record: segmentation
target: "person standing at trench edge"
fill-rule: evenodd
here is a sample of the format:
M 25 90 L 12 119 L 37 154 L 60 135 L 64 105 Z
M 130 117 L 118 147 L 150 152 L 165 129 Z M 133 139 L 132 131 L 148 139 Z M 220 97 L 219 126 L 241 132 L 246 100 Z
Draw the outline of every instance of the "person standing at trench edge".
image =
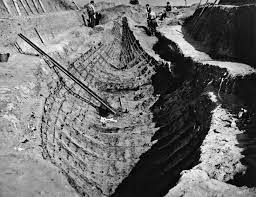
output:
M 96 20 L 96 14 L 95 5 L 94 1 L 91 1 L 87 7 L 87 11 L 89 18 L 89 26 L 93 28 L 95 26 Z
M 149 4 L 146 4 L 147 17 L 147 21 L 149 19 L 149 15 L 151 10 L 151 6 L 150 8 Z
M 166 12 L 171 12 L 172 10 L 172 8 L 169 1 L 168 0 L 166 7 L 165 8 Z
M 154 11 L 153 12 L 149 6 L 147 8 L 147 13 L 148 11 L 147 16 L 147 22 L 151 35 L 155 35 L 157 24 L 156 19 L 156 15 Z

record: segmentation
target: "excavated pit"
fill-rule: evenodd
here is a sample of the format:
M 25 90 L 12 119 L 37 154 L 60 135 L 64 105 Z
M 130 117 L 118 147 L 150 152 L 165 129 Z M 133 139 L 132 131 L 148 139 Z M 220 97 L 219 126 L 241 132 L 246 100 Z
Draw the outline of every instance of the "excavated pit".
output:
M 171 65 L 157 61 L 145 52 L 129 27 L 127 19 L 123 18 L 122 23 L 118 20 L 114 22 L 112 30 L 106 35 L 106 39 L 90 49 L 70 64 L 67 69 L 112 106 L 120 112 L 117 116 L 113 116 L 101 106 L 99 102 L 85 92 L 79 87 L 56 70 L 55 78 L 48 83 L 49 93 L 45 103 L 41 127 L 41 133 L 44 157 L 50 159 L 52 163 L 59 167 L 67 177 L 70 183 L 81 196 L 164 196 L 170 189 L 176 185 L 183 171 L 202 165 L 199 169 L 207 172 L 212 178 L 238 185 L 255 186 L 250 176 L 251 172 L 255 173 L 254 162 L 249 159 L 254 156 L 254 145 L 243 143 L 239 139 L 250 138 L 253 143 L 255 139 L 253 131 L 241 127 L 245 132 L 237 137 L 241 146 L 245 146 L 250 150 L 243 153 L 245 157 L 243 163 L 249 170 L 245 172 L 240 166 L 239 159 L 234 161 L 234 167 L 217 162 L 214 168 L 209 170 L 201 155 L 204 142 L 212 127 L 213 111 L 220 105 L 232 114 L 237 114 L 238 110 L 251 108 L 249 118 L 244 117 L 241 121 L 253 121 L 253 115 L 255 111 L 255 87 L 251 85 L 255 79 L 255 75 L 241 76 L 235 76 L 229 75 L 227 69 L 199 63 L 183 55 L 177 45 L 160 34 L 157 36 L 159 41 L 155 44 L 154 49 L 162 58 L 171 61 Z M 218 97 L 217 101 L 213 101 L 212 96 Z M 233 180 L 234 175 L 239 177 Z M 256 125 L 252 123 L 252 129 Z M 224 165 L 224 171 L 220 166 Z M 217 127 L 214 131 L 219 132 Z M 247 96 L 252 92 L 252 96 Z M 230 170 L 235 171 L 230 174 Z

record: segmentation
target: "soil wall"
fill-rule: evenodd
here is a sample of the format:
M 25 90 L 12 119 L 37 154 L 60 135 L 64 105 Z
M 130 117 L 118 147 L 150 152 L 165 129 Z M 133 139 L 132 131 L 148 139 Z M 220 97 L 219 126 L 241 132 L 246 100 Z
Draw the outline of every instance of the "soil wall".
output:
M 248 6 L 232 6 L 234 7 L 226 6 L 216 6 L 204 10 L 201 8 L 196 11 L 193 16 L 188 19 L 185 24 L 185 27 L 194 39 L 201 42 L 208 50 L 210 55 L 216 58 L 230 58 L 242 62 L 249 64 L 254 67 L 256 67 L 256 58 L 255 54 L 256 48 L 256 5 L 252 5 Z

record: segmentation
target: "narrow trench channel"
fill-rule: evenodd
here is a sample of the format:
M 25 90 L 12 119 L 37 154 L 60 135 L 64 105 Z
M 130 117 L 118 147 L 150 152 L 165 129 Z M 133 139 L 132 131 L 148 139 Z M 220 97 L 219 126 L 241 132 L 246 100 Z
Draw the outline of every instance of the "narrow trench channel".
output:
M 256 160 L 255 162 L 256 149 L 255 145 L 256 141 L 256 123 L 255 119 L 256 115 L 255 113 L 256 109 L 255 103 L 256 95 L 256 87 L 252 84 L 256 84 L 256 75 L 252 74 L 245 77 L 239 76 L 234 79 L 234 82 L 229 84 L 227 80 L 228 86 L 225 91 L 221 93 L 222 106 L 232 114 L 237 114 L 241 113 L 241 109 L 243 109 L 245 113 L 242 115 L 236 123 L 240 131 L 244 132 L 236 136 L 238 142 L 237 146 L 243 149 L 242 154 L 245 157 L 241 159 L 241 163 L 247 168 L 245 172 L 236 174 L 233 179 L 229 180 L 227 183 L 240 187 L 244 186 L 251 187 L 255 187 L 256 185 L 255 179 L 256 175 Z M 177 72 L 182 72 L 186 69 L 189 64 L 183 63 L 188 58 L 184 58 L 184 56 L 178 53 L 172 53 L 179 50 L 173 42 L 164 37 L 160 34 L 156 35 L 160 41 L 155 44 L 153 48 L 163 59 L 174 62 L 176 66 L 172 69 Z M 230 58 L 225 58 L 225 61 L 230 61 Z M 174 68 L 179 67 L 178 71 Z M 180 75 L 184 76 L 185 72 Z
M 154 89 L 154 93 L 160 95 L 159 99 L 151 108 L 154 115 L 153 120 L 159 128 L 152 138 L 156 143 L 146 152 L 141 156 L 139 161 L 128 176 L 118 187 L 112 197 L 139 196 L 147 196 L 151 197 L 164 196 L 179 180 L 181 171 L 188 169 L 198 164 L 200 153 L 199 149 L 206 135 L 210 125 L 211 113 L 213 106 L 207 97 L 200 96 L 203 87 L 192 80 L 195 77 L 191 71 L 193 66 L 191 60 L 178 53 L 174 53 L 170 48 L 172 42 L 157 33 L 158 41 L 153 48 L 157 54 L 159 54 L 161 58 L 172 62 L 172 68 L 178 77 L 174 78 L 167 65 L 162 65 L 156 68 L 156 73 L 152 78 L 152 82 Z M 203 104 L 206 108 L 201 108 Z

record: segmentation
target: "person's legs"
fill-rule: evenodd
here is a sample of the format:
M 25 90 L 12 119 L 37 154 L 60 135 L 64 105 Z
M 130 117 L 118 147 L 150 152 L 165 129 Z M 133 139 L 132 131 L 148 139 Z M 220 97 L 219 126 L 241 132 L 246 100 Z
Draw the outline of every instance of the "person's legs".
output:
M 95 27 L 95 21 L 96 23 L 95 16 L 94 14 L 91 18 L 92 22 L 91 21 L 91 26 L 92 28 Z
M 94 15 L 91 15 L 90 13 L 89 18 L 89 25 L 88 26 L 93 28 L 95 25 L 95 19 Z
M 165 13 L 161 13 L 159 20 L 161 20 L 162 21 L 164 16 L 162 15 Z
M 102 17 L 101 13 L 96 12 L 96 14 L 95 25 L 99 25 L 99 23 Z
M 88 14 L 89 19 L 88 22 L 88 26 L 91 27 L 91 16 L 92 15 Z
M 166 12 L 163 12 L 160 17 L 160 19 L 161 21 L 167 17 L 167 16 Z
M 153 27 L 152 20 L 148 20 L 148 24 L 150 35 L 154 34 L 153 33 Z
M 167 17 L 167 13 L 165 11 L 163 14 L 163 18 L 166 18 Z
M 156 20 L 154 20 L 153 19 L 152 24 L 153 32 L 152 30 L 153 34 L 154 35 L 155 35 L 157 24 Z

